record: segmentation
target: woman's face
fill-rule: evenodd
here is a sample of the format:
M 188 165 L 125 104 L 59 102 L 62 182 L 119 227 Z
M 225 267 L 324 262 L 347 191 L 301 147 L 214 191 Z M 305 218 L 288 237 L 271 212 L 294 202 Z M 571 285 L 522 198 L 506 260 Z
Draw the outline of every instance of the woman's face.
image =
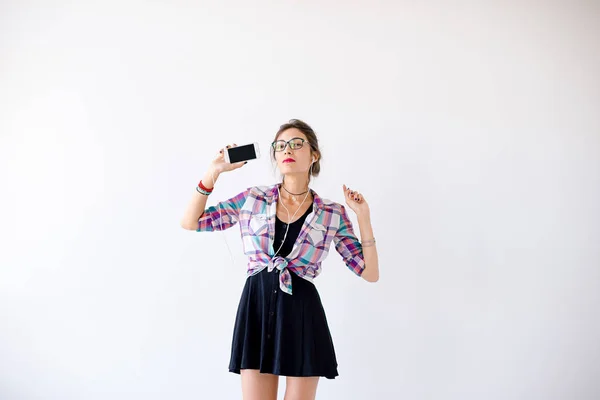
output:
M 289 128 L 281 133 L 277 139 L 280 143 L 279 144 L 283 150 L 279 151 L 275 151 L 275 158 L 279 169 L 283 175 L 296 174 L 307 174 L 311 165 L 312 160 L 311 149 L 306 137 L 301 131 L 296 128 Z M 283 147 L 285 140 L 285 149 Z

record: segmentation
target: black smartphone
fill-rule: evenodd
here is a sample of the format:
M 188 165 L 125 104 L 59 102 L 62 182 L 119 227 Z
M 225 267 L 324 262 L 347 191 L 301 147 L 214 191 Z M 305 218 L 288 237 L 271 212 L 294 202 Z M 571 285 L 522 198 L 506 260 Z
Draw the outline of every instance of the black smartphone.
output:
M 226 162 L 231 163 L 235 163 L 257 159 L 260 157 L 260 153 L 258 143 L 247 144 L 247 145 L 232 147 L 224 149 L 224 158 Z

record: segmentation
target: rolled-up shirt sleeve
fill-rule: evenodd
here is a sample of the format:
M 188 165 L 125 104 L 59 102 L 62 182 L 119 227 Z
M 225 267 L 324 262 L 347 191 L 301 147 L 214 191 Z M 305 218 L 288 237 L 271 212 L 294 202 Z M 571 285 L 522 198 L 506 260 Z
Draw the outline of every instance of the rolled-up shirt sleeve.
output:
M 352 224 L 346 212 L 345 206 L 341 205 L 340 222 L 339 227 L 333 239 L 337 251 L 341 256 L 347 267 L 357 275 L 361 276 L 365 268 L 365 262 L 361 244 L 354 232 Z
M 203 214 L 199 217 L 197 232 L 206 231 L 219 231 L 227 229 L 235 225 L 239 220 L 239 212 L 245 202 L 251 188 L 246 189 L 246 190 L 227 200 L 219 202 L 216 205 L 206 208 Z

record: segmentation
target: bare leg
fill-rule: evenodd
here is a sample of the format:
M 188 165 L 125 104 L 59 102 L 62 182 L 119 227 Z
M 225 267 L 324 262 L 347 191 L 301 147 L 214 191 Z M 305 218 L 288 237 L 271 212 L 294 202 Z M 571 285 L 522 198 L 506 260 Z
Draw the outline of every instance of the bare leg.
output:
M 319 381 L 319 377 L 286 377 L 286 388 L 284 400 L 314 400 L 316 396 L 317 386 Z
M 271 374 L 264 374 L 259 372 L 259 370 L 243 369 L 240 372 L 241 376 L 243 400 L 276 400 L 279 380 L 279 376 Z

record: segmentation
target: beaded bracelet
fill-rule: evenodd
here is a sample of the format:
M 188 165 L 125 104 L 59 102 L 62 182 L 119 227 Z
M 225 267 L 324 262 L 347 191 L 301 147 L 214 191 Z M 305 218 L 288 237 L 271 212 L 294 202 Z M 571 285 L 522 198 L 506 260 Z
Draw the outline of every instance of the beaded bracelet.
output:
M 196 189 L 198 192 L 204 195 L 208 196 L 212 193 L 203 189 L 198 186 L 197 185 Z
M 201 179 L 196 188 L 197 191 L 202 194 L 207 196 L 211 194 L 214 189 L 215 188 L 208 189 L 202 182 L 202 180 Z
M 215 189 L 213 188 L 207 188 L 202 182 L 202 180 L 200 180 L 199 184 L 198 182 L 198 187 L 199 187 L 205 191 L 210 193 Z

